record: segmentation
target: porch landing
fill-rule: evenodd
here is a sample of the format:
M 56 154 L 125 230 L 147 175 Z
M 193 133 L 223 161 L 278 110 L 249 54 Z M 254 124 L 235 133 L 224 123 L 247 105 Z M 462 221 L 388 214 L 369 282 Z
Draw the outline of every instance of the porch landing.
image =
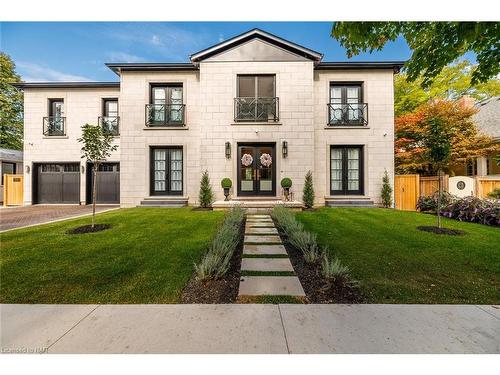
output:
M 265 211 L 272 208 L 277 205 L 283 205 L 289 208 L 296 210 L 301 210 L 303 206 L 302 202 L 298 201 L 284 201 L 280 199 L 271 199 L 267 200 L 257 199 L 233 199 L 228 201 L 220 200 L 221 201 L 216 201 L 212 204 L 213 210 L 226 210 L 238 205 L 243 208 L 248 209 L 252 211 Z

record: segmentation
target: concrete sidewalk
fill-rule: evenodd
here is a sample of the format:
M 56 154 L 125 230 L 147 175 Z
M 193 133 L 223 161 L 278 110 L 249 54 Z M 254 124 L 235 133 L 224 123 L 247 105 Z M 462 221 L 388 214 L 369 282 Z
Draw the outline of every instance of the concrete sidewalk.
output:
M 65 353 L 500 353 L 500 308 L 493 306 L 453 305 L 259 305 L 233 304 L 229 305 L 1 305 L 1 349 L 3 353 L 32 352 Z

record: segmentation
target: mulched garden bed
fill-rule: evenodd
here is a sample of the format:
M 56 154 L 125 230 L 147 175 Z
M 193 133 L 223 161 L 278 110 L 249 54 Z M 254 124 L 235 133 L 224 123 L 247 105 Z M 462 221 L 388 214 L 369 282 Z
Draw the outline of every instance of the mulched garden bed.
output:
M 192 211 L 213 211 L 213 208 L 211 207 L 194 207 L 193 206 Z
M 92 228 L 92 225 L 86 225 L 78 227 L 72 229 L 67 232 L 69 234 L 79 234 L 92 233 L 102 231 L 111 228 L 111 224 L 95 224 L 94 228 Z
M 446 235 L 457 236 L 466 234 L 466 232 L 465 231 L 446 228 L 441 228 L 434 226 L 418 226 L 417 229 L 423 231 L 429 232 L 437 234 L 442 234 Z
M 335 303 L 363 303 L 364 299 L 359 288 L 355 288 L 347 285 L 332 285 L 325 280 L 321 274 L 321 263 L 307 264 L 304 260 L 301 251 L 292 246 L 287 240 L 287 236 L 281 231 L 279 231 L 280 236 L 288 254 L 293 267 L 304 289 L 309 303 L 318 303 L 322 304 Z
M 196 274 L 193 272 L 190 280 L 184 289 L 181 296 L 181 303 L 192 304 L 190 303 L 208 304 L 235 303 L 238 296 L 240 277 L 241 261 L 242 257 L 244 236 L 245 221 L 244 219 L 240 233 L 240 241 L 231 260 L 230 269 L 223 279 L 200 281 L 196 279 Z

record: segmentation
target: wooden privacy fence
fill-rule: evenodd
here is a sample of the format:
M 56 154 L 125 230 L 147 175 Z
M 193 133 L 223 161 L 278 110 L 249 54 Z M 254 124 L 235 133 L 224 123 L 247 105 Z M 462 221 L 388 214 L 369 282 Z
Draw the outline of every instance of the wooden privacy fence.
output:
M 497 188 L 500 188 L 500 177 L 495 178 L 481 177 L 476 177 L 475 180 L 475 192 L 476 196 L 480 198 L 484 198 L 491 192 Z
M 8 174 L 4 174 L 4 181 L 3 202 L 4 206 L 13 205 L 23 205 L 23 198 L 24 176 L 22 175 Z
M 430 196 L 439 190 L 439 176 L 429 176 L 425 177 L 421 176 L 420 179 L 420 192 L 418 196 Z M 449 181 L 449 175 L 443 175 L 442 180 L 442 186 L 444 191 L 448 191 Z
M 420 190 L 420 176 L 417 174 L 413 174 L 411 175 L 396 175 L 394 184 L 395 206 L 396 209 L 413 211 L 416 209 L 416 205 Z
M 395 205 L 395 209 L 415 211 L 417 201 L 420 196 L 430 196 L 438 191 L 438 176 L 434 176 L 424 177 L 417 174 L 409 175 L 396 175 L 394 185 Z M 475 182 L 474 196 L 481 198 L 486 198 L 489 192 L 500 187 L 500 177 L 483 177 L 479 176 L 474 178 Z M 442 181 L 443 191 L 449 191 L 449 176 L 444 174 Z

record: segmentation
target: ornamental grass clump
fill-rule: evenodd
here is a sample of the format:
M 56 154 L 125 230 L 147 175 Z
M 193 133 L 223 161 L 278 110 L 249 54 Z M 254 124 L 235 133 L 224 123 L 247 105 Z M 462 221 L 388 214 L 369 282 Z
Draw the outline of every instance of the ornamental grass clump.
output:
M 321 255 L 321 251 L 317 243 L 316 234 L 313 234 L 304 230 L 300 230 L 289 234 L 289 240 L 291 244 L 302 252 L 304 259 L 307 263 L 315 263 L 319 260 Z
M 194 265 L 196 274 L 198 280 L 218 279 L 224 276 L 228 271 L 230 267 L 230 263 L 236 249 L 240 240 L 241 229 L 244 218 L 244 210 L 239 207 L 233 207 L 227 214 L 221 227 L 216 234 L 214 238 L 209 246 L 207 251 L 199 263 Z
M 282 206 L 275 206 L 272 211 L 271 216 L 276 222 L 279 229 L 283 231 L 288 238 L 288 240 L 294 247 L 302 252 L 306 263 L 315 263 L 321 258 L 321 250 L 317 243 L 316 235 L 308 232 L 304 229 L 301 223 L 297 221 L 293 213 L 288 209 Z
M 338 283 L 341 282 L 346 282 L 349 278 L 350 272 L 348 267 L 341 264 L 340 260 L 338 258 L 329 256 L 325 253 L 323 257 L 322 264 L 322 274 L 324 278 L 332 282 Z

